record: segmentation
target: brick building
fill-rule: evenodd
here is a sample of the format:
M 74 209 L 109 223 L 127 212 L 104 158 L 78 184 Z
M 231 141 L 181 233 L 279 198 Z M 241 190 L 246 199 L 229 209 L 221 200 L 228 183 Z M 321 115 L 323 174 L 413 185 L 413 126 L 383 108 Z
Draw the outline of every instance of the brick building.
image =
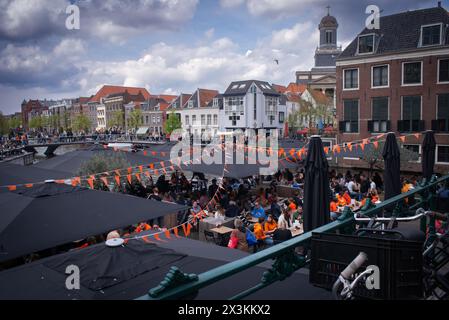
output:
M 437 171 L 446 173 L 449 167 L 449 14 L 439 3 L 437 7 L 412 11 L 381 17 L 379 30 L 364 29 L 341 54 L 337 60 L 337 116 L 339 123 L 338 143 L 342 143 L 366 138 L 391 131 L 402 134 L 420 133 L 429 130 L 436 130 L 437 149 L 436 153 Z M 403 146 L 421 154 L 422 138 L 409 136 Z M 362 163 L 355 158 L 343 158 L 339 164 L 346 166 L 361 166 Z M 420 163 L 412 163 L 404 169 L 420 172 Z

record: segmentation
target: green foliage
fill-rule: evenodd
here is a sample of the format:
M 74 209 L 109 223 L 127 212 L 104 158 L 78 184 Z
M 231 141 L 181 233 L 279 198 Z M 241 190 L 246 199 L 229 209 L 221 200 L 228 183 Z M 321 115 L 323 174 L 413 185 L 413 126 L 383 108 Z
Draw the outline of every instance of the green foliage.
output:
M 383 169 L 384 167 L 383 157 L 382 155 L 385 143 L 385 141 L 379 141 L 379 146 L 377 149 L 372 146 L 364 149 L 363 155 L 360 159 L 369 165 L 371 171 L 376 168 L 377 169 Z M 418 161 L 420 155 L 410 150 L 405 148 L 402 144 L 399 144 L 400 151 L 400 155 L 401 163 L 407 163 L 413 161 Z
M 18 128 L 22 125 L 22 121 L 21 117 L 17 116 L 13 116 L 15 117 L 10 118 L 8 122 L 8 128 L 10 129 L 14 129 Z
M 108 123 L 110 127 L 124 127 L 124 112 L 121 110 L 117 110 L 112 114 L 111 118 Z
M 80 114 L 73 120 L 72 125 L 73 129 L 76 131 L 83 131 L 87 132 L 89 131 L 91 126 L 91 122 L 89 118 L 86 115 Z
M 173 110 L 168 116 L 168 118 L 166 122 L 165 123 L 165 131 L 167 134 L 171 134 L 174 130 L 179 129 L 182 127 L 181 121 L 177 114 L 173 113 L 175 112 Z
M 124 155 L 119 153 L 105 151 L 104 154 L 99 153 L 86 162 L 82 164 L 78 172 L 78 176 L 88 176 L 94 174 L 110 171 L 118 169 L 122 169 L 130 167 L 130 165 Z
M 142 111 L 139 109 L 134 109 L 129 113 L 128 124 L 130 128 L 132 128 L 136 129 L 142 125 L 143 124 L 143 120 Z
M 42 128 L 44 123 L 43 118 L 44 117 L 39 116 L 35 116 L 29 120 L 29 127 L 32 129 L 40 129 Z
M 8 133 L 9 131 L 8 124 L 8 120 L 4 117 L 2 113 L 0 111 L 0 134 L 3 135 Z

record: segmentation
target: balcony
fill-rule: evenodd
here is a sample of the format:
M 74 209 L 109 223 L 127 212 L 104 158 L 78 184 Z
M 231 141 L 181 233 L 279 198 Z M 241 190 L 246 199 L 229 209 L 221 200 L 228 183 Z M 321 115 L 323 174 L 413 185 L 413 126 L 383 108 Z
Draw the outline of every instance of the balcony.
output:
M 368 121 L 368 131 L 371 133 L 382 133 L 389 132 L 391 129 L 391 122 L 388 120 L 370 120 L 372 121 Z
M 442 132 L 449 133 L 449 119 L 439 119 L 437 120 L 432 120 L 432 130 L 436 132 Z
M 358 133 L 359 129 L 359 126 L 358 121 L 340 121 L 339 124 L 339 131 L 343 133 Z
M 425 131 L 425 121 L 423 120 L 399 120 L 397 123 L 398 127 L 398 131 L 403 133 L 414 132 L 418 132 Z

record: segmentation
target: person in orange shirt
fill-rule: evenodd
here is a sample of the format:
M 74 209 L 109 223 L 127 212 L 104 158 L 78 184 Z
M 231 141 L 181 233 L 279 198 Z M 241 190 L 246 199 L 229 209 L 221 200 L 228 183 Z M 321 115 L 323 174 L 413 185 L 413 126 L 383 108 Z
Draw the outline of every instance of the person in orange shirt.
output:
M 255 236 L 258 241 L 264 243 L 268 245 L 272 245 L 274 243 L 273 242 L 272 238 L 266 235 L 264 229 L 263 225 L 264 223 L 264 218 L 260 217 L 258 220 L 259 222 L 254 225 L 254 231 L 253 231 Z
M 264 228 L 265 234 L 270 234 L 274 233 L 275 230 L 277 230 L 277 224 L 275 220 L 274 219 L 273 215 L 269 215 L 266 222 L 265 221 Z
M 348 205 L 345 195 L 344 197 L 344 192 L 342 189 L 339 194 L 338 193 L 336 197 L 337 199 L 337 205 L 341 207 L 347 206 Z
M 346 201 L 346 205 L 350 205 L 352 201 L 352 200 L 351 196 L 350 196 L 348 191 L 346 191 L 343 196 L 344 197 Z
M 330 212 L 337 212 L 338 208 L 337 203 L 337 199 L 333 199 L 330 203 Z
M 140 232 L 151 230 L 151 226 L 148 224 L 144 222 L 143 222 L 141 223 L 140 223 L 138 227 L 135 229 L 135 233 L 142 233 Z

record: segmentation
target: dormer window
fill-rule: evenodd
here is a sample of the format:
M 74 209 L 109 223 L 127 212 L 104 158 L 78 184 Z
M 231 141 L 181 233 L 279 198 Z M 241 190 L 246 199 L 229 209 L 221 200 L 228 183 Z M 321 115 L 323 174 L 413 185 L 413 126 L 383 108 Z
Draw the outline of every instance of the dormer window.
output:
M 188 108 L 193 108 L 193 102 L 194 101 L 190 100 L 188 102 Z
M 358 53 L 360 54 L 364 54 L 373 53 L 374 51 L 374 34 L 371 34 L 367 35 L 363 35 L 359 36 L 358 41 Z
M 213 101 L 213 107 L 216 108 L 219 106 L 219 102 L 218 98 L 214 98 Z
M 434 25 L 430 25 L 422 26 L 421 29 L 421 39 L 420 46 L 428 46 L 439 45 L 441 44 L 442 34 L 442 24 L 436 24 Z

